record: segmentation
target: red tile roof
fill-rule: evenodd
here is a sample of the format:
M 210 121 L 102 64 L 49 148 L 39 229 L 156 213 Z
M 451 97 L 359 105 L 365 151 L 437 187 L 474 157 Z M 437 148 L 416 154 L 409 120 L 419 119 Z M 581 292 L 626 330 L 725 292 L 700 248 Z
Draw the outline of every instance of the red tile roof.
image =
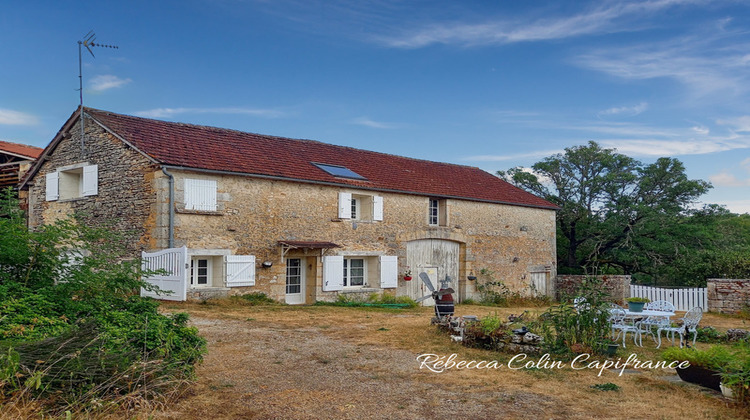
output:
M 40 156 L 44 149 L 28 145 L 21 144 L 2 141 L 0 141 L 0 153 L 5 152 L 21 157 L 32 159 L 36 159 Z
M 526 206 L 556 209 L 554 204 L 518 188 L 479 168 L 410 158 L 340 146 L 309 140 L 302 140 L 248 133 L 233 130 L 142 118 L 86 108 L 87 113 L 103 125 L 141 151 L 162 164 L 190 168 L 231 172 L 299 181 L 324 183 L 366 189 L 401 192 L 436 197 L 449 197 Z M 336 177 L 317 167 L 313 163 L 344 166 L 365 177 L 366 181 Z

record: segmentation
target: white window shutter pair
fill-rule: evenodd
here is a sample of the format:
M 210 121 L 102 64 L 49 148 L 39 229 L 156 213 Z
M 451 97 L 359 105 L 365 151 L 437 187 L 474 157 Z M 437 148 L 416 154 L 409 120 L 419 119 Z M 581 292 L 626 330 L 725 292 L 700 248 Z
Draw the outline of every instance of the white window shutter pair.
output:
M 91 165 L 83 167 L 82 185 L 81 190 L 82 196 L 90 196 L 98 194 L 98 165 Z
M 255 256 L 249 255 L 228 255 L 225 257 L 226 271 L 226 286 L 228 287 L 255 286 Z
M 344 256 L 323 256 L 323 291 L 338 291 L 343 290 L 343 276 Z M 396 256 L 380 256 L 380 288 L 396 288 L 398 285 L 398 261 Z
M 46 174 L 46 201 L 54 201 L 59 199 L 59 172 L 51 172 Z
M 184 179 L 184 192 L 185 210 L 216 211 L 217 207 L 217 184 L 216 180 L 190 179 Z
M 98 165 L 89 165 L 83 167 L 80 188 L 81 197 L 98 195 Z M 46 201 L 54 201 L 59 199 L 60 183 L 60 171 L 57 171 L 46 174 Z
M 322 258 L 323 264 L 323 280 L 322 291 L 338 291 L 343 290 L 343 278 L 344 256 L 325 256 Z
M 398 287 L 398 260 L 397 256 L 380 256 L 380 287 L 384 289 L 387 288 L 394 288 Z
M 347 192 L 339 192 L 339 198 L 338 217 L 341 219 L 351 219 L 352 215 L 351 211 L 352 207 L 352 194 Z M 383 221 L 383 196 L 372 196 L 373 206 L 373 213 L 372 218 L 376 221 Z

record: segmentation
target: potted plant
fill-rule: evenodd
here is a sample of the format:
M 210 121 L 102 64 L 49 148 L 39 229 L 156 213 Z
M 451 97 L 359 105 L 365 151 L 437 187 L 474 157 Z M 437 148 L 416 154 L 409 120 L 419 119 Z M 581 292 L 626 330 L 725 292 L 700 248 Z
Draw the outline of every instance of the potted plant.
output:
M 634 312 L 642 312 L 643 308 L 646 303 L 650 302 L 650 299 L 642 297 L 630 297 L 626 299 L 628 305 L 629 311 Z
M 600 352 L 607 356 L 615 356 L 617 351 L 619 347 L 619 344 L 612 340 L 608 338 L 601 342 L 601 347 Z
M 412 279 L 411 275 L 411 271 L 408 266 L 404 272 L 404 273 L 403 277 L 405 281 L 411 281 Z
M 670 362 L 674 361 L 678 362 L 687 361 L 690 365 L 684 369 L 678 368 L 676 370 L 678 375 L 684 381 L 697 384 L 720 392 L 721 372 L 733 362 L 734 357 L 730 351 L 725 347 L 721 346 L 713 346 L 706 350 L 698 350 L 694 348 L 688 348 L 672 347 L 664 351 L 662 355 L 663 359 Z

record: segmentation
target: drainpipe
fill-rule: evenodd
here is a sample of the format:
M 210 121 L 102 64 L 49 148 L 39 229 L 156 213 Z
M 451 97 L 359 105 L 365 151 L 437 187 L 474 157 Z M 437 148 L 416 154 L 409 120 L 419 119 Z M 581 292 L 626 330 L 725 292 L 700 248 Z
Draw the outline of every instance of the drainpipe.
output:
M 169 222 L 168 229 L 169 233 L 168 242 L 168 248 L 173 248 L 174 246 L 174 186 L 174 176 L 167 171 L 166 167 L 162 167 L 162 171 L 169 179 Z

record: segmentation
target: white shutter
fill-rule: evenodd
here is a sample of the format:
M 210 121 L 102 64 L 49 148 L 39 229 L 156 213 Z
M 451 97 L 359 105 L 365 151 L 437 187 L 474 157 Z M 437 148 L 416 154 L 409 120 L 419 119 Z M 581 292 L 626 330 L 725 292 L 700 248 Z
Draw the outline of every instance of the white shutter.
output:
M 216 180 L 189 179 L 185 179 L 184 187 L 185 203 L 185 209 L 188 210 L 211 211 L 216 211 L 216 196 L 217 184 Z
M 53 201 L 59 199 L 59 172 L 51 172 L 46 175 L 46 201 Z
M 226 269 L 226 286 L 230 287 L 251 286 L 255 286 L 255 256 L 247 255 L 229 255 L 225 257 Z
M 323 256 L 323 282 L 322 291 L 339 291 L 343 289 L 343 266 L 344 260 L 343 256 Z
M 397 256 L 380 256 L 380 288 L 396 288 L 398 285 L 398 269 Z
M 82 190 L 82 196 L 90 196 L 98 194 L 98 165 L 92 165 L 83 167 Z
M 373 220 L 378 221 L 382 221 L 383 219 L 383 197 L 381 196 L 374 196 L 373 199 Z
M 351 193 L 343 192 L 339 192 L 339 212 L 338 217 L 342 219 L 351 219 L 351 203 L 352 197 Z

